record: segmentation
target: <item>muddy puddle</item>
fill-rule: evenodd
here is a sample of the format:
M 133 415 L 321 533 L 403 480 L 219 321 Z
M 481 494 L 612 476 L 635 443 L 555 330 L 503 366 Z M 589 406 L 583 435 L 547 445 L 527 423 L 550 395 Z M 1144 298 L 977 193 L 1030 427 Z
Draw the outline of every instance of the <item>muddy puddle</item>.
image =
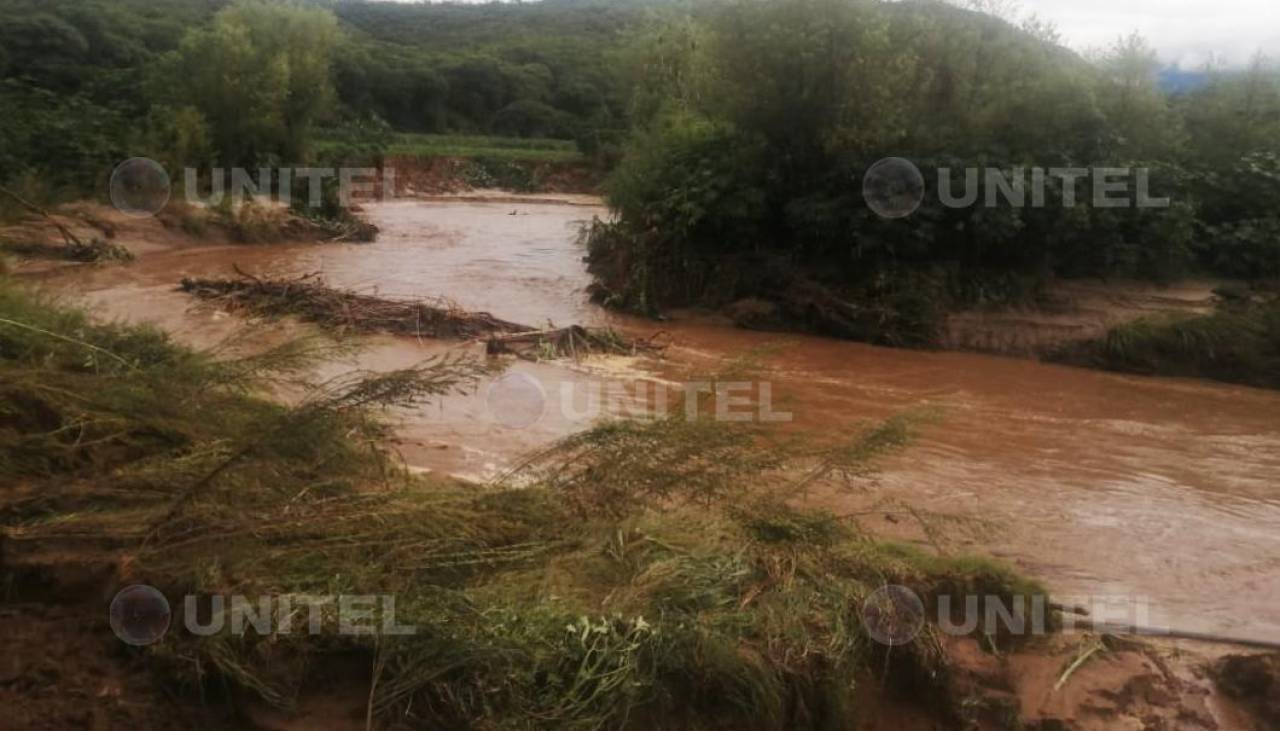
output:
M 154 323 L 199 346 L 238 337 L 244 322 L 195 303 L 173 289 L 182 276 L 232 276 L 233 265 L 254 275 L 281 276 L 320 273 L 334 286 L 398 296 L 447 296 L 465 307 L 531 325 L 611 325 L 638 336 L 665 329 L 674 343 L 663 362 L 611 356 L 578 364 L 521 362 L 473 393 L 406 415 L 397 446 L 409 465 L 483 479 L 499 473 L 520 455 L 585 426 L 597 417 L 624 415 L 644 405 L 656 384 L 673 384 L 722 366 L 724 359 L 755 353 L 766 370 L 755 379 L 769 382 L 773 416 L 791 414 L 783 428 L 828 433 L 908 410 L 927 408 L 934 416 L 910 449 L 887 460 L 878 475 L 845 491 L 808 496 L 881 532 L 924 538 L 892 503 L 898 500 L 926 513 L 970 518 L 958 529 L 943 527 L 945 549 L 993 553 L 1044 579 L 1059 596 L 1092 598 L 1116 609 L 1108 619 L 1280 642 L 1280 393 L 1185 380 L 1130 377 L 975 354 L 902 351 L 803 336 L 748 332 L 707 321 L 646 322 L 612 315 L 589 303 L 577 225 L 606 211 L 583 200 L 504 199 L 399 201 L 371 205 L 367 213 L 383 230 L 376 244 L 184 247 L 148 253 L 132 265 L 61 270 L 42 276 L 50 287 L 83 300 L 100 315 Z M 358 360 L 363 368 L 392 368 L 455 348 L 480 353 L 481 347 L 376 336 Z M 270 326 L 268 338 L 297 328 L 280 323 Z

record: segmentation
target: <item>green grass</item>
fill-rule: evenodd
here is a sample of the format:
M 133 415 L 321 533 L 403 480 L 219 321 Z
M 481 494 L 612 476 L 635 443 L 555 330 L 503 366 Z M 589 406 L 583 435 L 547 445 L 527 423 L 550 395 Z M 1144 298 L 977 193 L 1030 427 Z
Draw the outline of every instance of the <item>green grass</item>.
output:
M 1280 299 L 1269 302 L 1231 305 L 1209 315 L 1145 318 L 1112 328 L 1102 340 L 1060 355 L 1061 359 L 1118 371 L 1143 374 L 1203 378 L 1263 387 L 1280 388 Z
M 446 135 L 408 133 L 398 133 L 387 150 L 388 155 L 430 157 L 455 157 L 474 158 L 483 157 L 509 161 L 534 162 L 577 162 L 584 159 L 573 141 L 535 138 L 514 138 L 491 136 Z M 322 150 L 336 146 L 335 143 L 322 140 L 319 145 Z
M 178 628 L 144 651 L 163 679 L 194 695 L 234 688 L 281 707 L 291 707 L 315 673 L 331 665 L 369 668 L 369 710 L 376 719 L 427 728 L 848 728 L 857 719 L 853 688 L 883 672 L 905 673 L 923 686 L 920 704 L 955 710 L 946 688 L 947 668 L 933 629 L 890 655 L 866 637 L 860 610 L 868 594 L 888 582 L 912 586 L 929 604 L 943 591 L 1005 596 L 1044 594 L 1043 588 L 990 561 L 943 557 L 877 540 L 825 511 L 796 509 L 782 498 L 821 476 L 865 471 L 868 459 L 903 444 L 909 423 L 897 420 L 817 445 L 774 436 L 756 427 L 670 420 L 598 427 L 554 445 L 519 467 L 512 487 L 416 477 L 400 469 L 378 446 L 386 434 L 379 409 L 433 399 L 464 385 L 479 372 L 473 363 L 439 360 L 408 371 L 312 384 L 309 395 L 289 407 L 262 398 L 271 383 L 304 381 L 308 365 L 326 354 L 323 343 L 295 343 L 252 358 L 224 360 L 176 346 L 154 330 L 89 323 L 83 314 L 32 297 L 0 278 L 0 457 L 5 481 L 26 488 L 0 494 L 6 573 L 37 548 L 74 560 L 78 550 L 128 566 L 129 580 L 159 586 L 170 596 L 392 594 L 398 624 L 417 628 L 409 636 L 343 636 L 328 608 L 321 633 L 197 637 Z M 10 591 L 21 597 L 26 587 L 11 574 Z

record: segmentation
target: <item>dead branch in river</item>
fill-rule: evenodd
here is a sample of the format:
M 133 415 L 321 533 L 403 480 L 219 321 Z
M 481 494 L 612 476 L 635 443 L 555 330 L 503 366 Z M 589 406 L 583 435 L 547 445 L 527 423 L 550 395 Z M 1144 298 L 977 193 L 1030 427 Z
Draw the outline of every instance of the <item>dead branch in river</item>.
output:
M 394 299 L 330 288 L 315 274 L 282 280 L 258 278 L 237 269 L 239 279 L 183 279 L 179 290 L 216 303 L 230 311 L 244 311 L 264 317 L 292 316 L 338 329 L 360 332 L 384 332 L 422 337 L 487 340 L 487 353 L 492 356 L 508 354 L 531 360 L 566 357 L 577 358 L 601 353 L 628 355 L 660 353 L 665 347 L 656 335 L 646 339 L 629 339 L 611 330 L 573 326 L 540 330 L 498 318 L 489 313 L 469 311 L 446 299 Z
M 622 355 L 657 354 L 667 346 L 659 341 L 660 332 L 646 339 L 628 339 L 609 329 L 591 329 L 575 325 L 567 327 L 539 330 L 507 335 L 492 335 L 487 342 L 488 355 L 512 354 L 527 360 L 563 357 L 577 358 L 591 354 L 615 354 Z
M 267 317 L 293 315 L 305 320 L 341 329 L 362 332 L 385 332 L 436 338 L 477 338 L 496 332 L 524 332 L 533 328 L 497 318 L 486 312 L 470 312 L 443 298 L 428 300 L 392 299 L 329 288 L 316 274 L 285 280 L 261 279 L 238 271 L 242 276 L 238 279 L 183 279 L 179 289 L 200 298 L 213 301 L 231 311 L 241 310 Z

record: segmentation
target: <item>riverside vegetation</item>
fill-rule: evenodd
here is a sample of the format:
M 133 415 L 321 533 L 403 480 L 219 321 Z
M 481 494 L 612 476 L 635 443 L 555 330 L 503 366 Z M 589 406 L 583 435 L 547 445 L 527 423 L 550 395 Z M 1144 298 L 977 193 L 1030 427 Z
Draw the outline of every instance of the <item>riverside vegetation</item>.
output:
M 381 447 L 386 411 L 467 388 L 487 368 L 462 358 L 439 359 L 408 370 L 350 376 L 308 387 L 292 406 L 263 399 L 266 387 L 304 383 L 308 364 L 339 346 L 301 339 L 246 358 L 187 351 L 150 329 L 90 323 L 83 314 L 40 299 L 4 279 L 0 284 L 0 460 L 8 489 L 0 503 L 9 591 L 14 602 L 55 594 L 71 576 L 149 583 L 172 596 L 394 594 L 397 623 L 417 628 L 413 636 L 340 635 L 330 608 L 321 633 L 193 635 L 177 628 L 141 654 L 158 678 L 186 697 L 222 698 L 235 709 L 252 702 L 292 708 L 327 667 L 358 667 L 368 676 L 368 718 L 392 725 L 588 728 L 652 725 L 694 728 L 846 728 L 859 714 L 852 691 L 862 682 L 923 688 L 940 719 L 973 712 L 948 693 L 948 664 L 930 627 L 917 643 L 888 652 L 865 636 L 860 608 L 871 591 L 887 582 L 910 585 L 930 604 L 943 592 L 1030 602 L 1045 590 L 994 562 L 942 557 L 878 540 L 826 512 L 793 508 L 783 500 L 797 485 L 843 473 L 863 473 L 874 458 L 905 443 L 911 422 L 898 418 L 822 445 L 790 443 L 755 427 L 678 419 L 598 426 L 536 456 L 497 484 L 486 486 L 407 474 Z
M 0 15 L 0 97 L 11 112 L 0 123 L 0 182 L 43 204 L 102 192 L 107 172 L 123 158 L 143 153 L 171 169 L 380 162 L 388 155 L 471 157 L 458 171 L 470 184 L 534 188 L 530 165 L 584 160 L 613 171 L 604 187 L 617 219 L 590 231 L 591 265 L 603 303 L 648 314 L 690 305 L 719 307 L 746 300 L 766 315 L 756 323 L 908 347 L 935 345 L 949 311 L 1034 302 L 1044 283 L 1063 277 L 1121 277 L 1169 281 L 1192 274 L 1233 278 L 1262 300 L 1273 299 L 1280 266 L 1280 71 L 1261 55 L 1245 69 L 1207 68 L 1195 83 L 1164 91 L 1155 52 L 1136 34 L 1085 57 L 1064 48 L 1051 27 L 993 4 L 851 0 L 718 0 L 681 4 L 658 0 L 553 0 L 523 5 L 409 5 L 352 1 L 2 0 Z M 1152 196 L 1171 200 L 1166 208 L 1096 208 L 1084 183 L 1073 206 L 1061 206 L 1063 182 L 1050 178 L 1044 207 L 944 207 L 932 188 L 940 168 L 951 169 L 953 190 L 962 190 L 967 166 L 1015 172 L 1029 168 L 1147 167 Z M 904 220 L 881 220 L 862 201 L 860 178 L 872 163 L 891 154 L 913 160 L 929 183 L 923 207 Z M 1275 379 L 1238 363 L 1200 369 L 1184 360 L 1189 350 L 1117 333 L 1105 340 L 1125 343 L 1146 372 L 1202 373 L 1260 384 Z M 1263 308 L 1239 309 L 1202 326 L 1248 317 L 1253 332 L 1269 333 Z M 1100 344 L 1090 364 L 1130 368 L 1133 361 Z M 1274 353 L 1276 341 L 1268 334 L 1249 349 Z
M 767 315 L 761 323 L 886 344 L 927 347 L 937 343 L 948 311 L 1034 303 L 1044 283 L 1067 277 L 1133 278 L 1163 282 L 1197 274 L 1241 280 L 1245 299 L 1274 300 L 1280 261 L 1280 68 L 1261 57 L 1241 72 L 1210 72 L 1195 89 L 1168 94 L 1158 86 L 1156 53 L 1135 35 L 1087 59 L 1061 47 L 1051 29 L 938 3 L 864 3 L 841 0 L 787 0 L 710 4 L 665 25 L 640 52 L 639 112 L 624 154 L 605 187 L 617 220 L 596 225 L 588 239 L 602 302 L 644 314 L 693 305 L 722 307 L 743 299 Z M 1090 364 L 1275 384 L 1274 305 L 1263 304 L 1162 330 L 1153 322 L 1113 333 Z M 1082 182 L 1074 205 L 1063 205 L 1062 182 L 1049 179 L 1045 206 L 982 205 L 990 191 L 980 175 L 975 205 L 956 209 L 941 204 L 934 184 L 947 168 L 954 191 L 965 191 L 964 169 L 988 167 L 1016 177 L 1033 167 L 1149 168 L 1151 195 L 1170 199 L 1168 208 L 1094 207 L 1088 181 Z M 923 172 L 926 194 L 920 208 L 904 220 L 881 219 L 861 197 L 861 176 L 875 161 L 890 156 L 907 157 Z M 1209 344 L 1232 339 L 1235 356 Z M 1192 329 L 1212 337 L 1184 337 Z

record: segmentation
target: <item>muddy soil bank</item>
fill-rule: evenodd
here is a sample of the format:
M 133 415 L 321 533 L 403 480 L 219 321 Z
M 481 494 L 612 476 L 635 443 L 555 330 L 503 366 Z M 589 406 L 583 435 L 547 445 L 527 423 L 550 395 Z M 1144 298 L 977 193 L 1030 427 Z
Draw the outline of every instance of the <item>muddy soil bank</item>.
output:
M 593 224 L 587 233 L 591 300 L 611 309 L 674 318 L 700 317 L 763 332 L 804 333 L 852 341 L 916 349 L 979 352 L 1137 373 L 1192 374 L 1248 385 L 1271 385 L 1267 367 L 1258 367 L 1251 351 L 1275 352 L 1274 336 L 1264 336 L 1252 345 L 1240 343 L 1240 354 L 1220 353 L 1223 366 L 1202 372 L 1176 366 L 1198 353 L 1209 353 L 1213 345 L 1205 345 L 1195 353 L 1169 355 L 1154 367 L 1125 367 L 1124 358 L 1140 351 L 1111 352 L 1114 336 L 1141 320 L 1144 330 L 1176 321 L 1200 321 L 1231 307 L 1234 313 L 1248 308 L 1257 321 L 1249 327 L 1268 328 L 1265 310 L 1276 294 L 1268 286 L 1252 289 L 1239 282 L 1202 278 L 1159 284 L 1139 280 L 1101 279 L 965 278 L 943 267 L 848 281 L 837 280 L 819 264 L 802 264 L 768 253 L 729 254 L 706 260 L 639 261 L 643 245 L 621 235 L 608 225 Z
M 464 157 L 444 156 L 429 157 L 398 155 L 385 159 L 377 181 L 377 195 L 381 197 L 412 197 L 466 193 L 477 190 L 500 188 L 515 189 L 522 193 L 579 194 L 593 194 L 599 190 L 605 173 L 597 167 L 586 162 L 554 162 L 479 160 Z M 395 191 L 385 190 L 387 181 L 394 181 Z
M 123 263 L 140 256 L 198 247 L 289 242 L 311 244 L 345 241 L 366 242 L 377 237 L 377 228 L 353 212 L 343 221 L 321 221 L 299 216 L 277 202 L 261 200 L 225 209 L 173 201 L 154 216 L 127 214 L 107 204 L 86 201 L 31 215 L 18 222 L 0 228 L 0 257 L 9 258 L 13 267 L 22 272 L 41 272 L 81 263 L 98 264 Z
M 1113 328 L 1142 318 L 1178 315 L 1203 315 L 1213 312 L 1220 298 L 1213 292 L 1224 284 L 1217 280 L 1198 279 L 1158 285 L 1147 282 L 1116 280 L 1060 280 L 1047 284 L 1039 305 L 962 311 L 948 314 L 939 344 L 943 349 L 972 351 L 1035 358 L 1053 354 L 1065 347 L 1102 338 Z
M 963 351 L 1032 359 L 1053 359 L 1065 349 L 1104 338 L 1111 329 L 1143 318 L 1204 315 L 1213 312 L 1220 299 L 1214 290 L 1223 286 L 1221 281 L 1198 279 L 1160 285 L 1133 280 L 1058 280 L 1045 284 L 1035 304 L 964 309 L 944 314 L 935 339 L 928 347 L 936 350 Z M 803 322 L 787 317 L 784 306 L 763 298 L 748 298 L 735 301 L 719 310 L 693 308 L 674 310 L 666 314 L 672 318 L 699 319 L 768 332 L 804 332 L 809 329 Z
M 1016 728 L 1049 731 L 1111 731 L 1118 729 L 1185 731 L 1268 731 L 1275 728 L 1274 698 L 1265 695 L 1278 678 L 1242 670 L 1218 677 L 1223 668 L 1280 667 L 1280 655 L 1239 655 L 1224 647 L 1166 641 L 1137 642 L 1093 635 L 1067 635 L 1042 638 L 1015 650 L 993 653 L 971 638 L 951 638 L 944 643 L 946 678 L 930 693 L 898 676 L 867 674 L 853 690 L 857 731 L 1003 731 Z M 6 709 L 6 729 L 260 729 L 264 731 L 364 731 L 373 669 L 363 662 L 335 660 L 315 665 L 308 673 L 313 678 L 291 711 L 272 708 L 245 694 L 181 694 L 161 681 L 144 654 L 122 645 L 111 632 L 103 608 L 111 597 L 84 592 L 76 602 L 0 602 L 9 651 L 0 665 L 0 700 Z M 1079 663 L 1082 651 L 1096 644 L 1105 648 Z

